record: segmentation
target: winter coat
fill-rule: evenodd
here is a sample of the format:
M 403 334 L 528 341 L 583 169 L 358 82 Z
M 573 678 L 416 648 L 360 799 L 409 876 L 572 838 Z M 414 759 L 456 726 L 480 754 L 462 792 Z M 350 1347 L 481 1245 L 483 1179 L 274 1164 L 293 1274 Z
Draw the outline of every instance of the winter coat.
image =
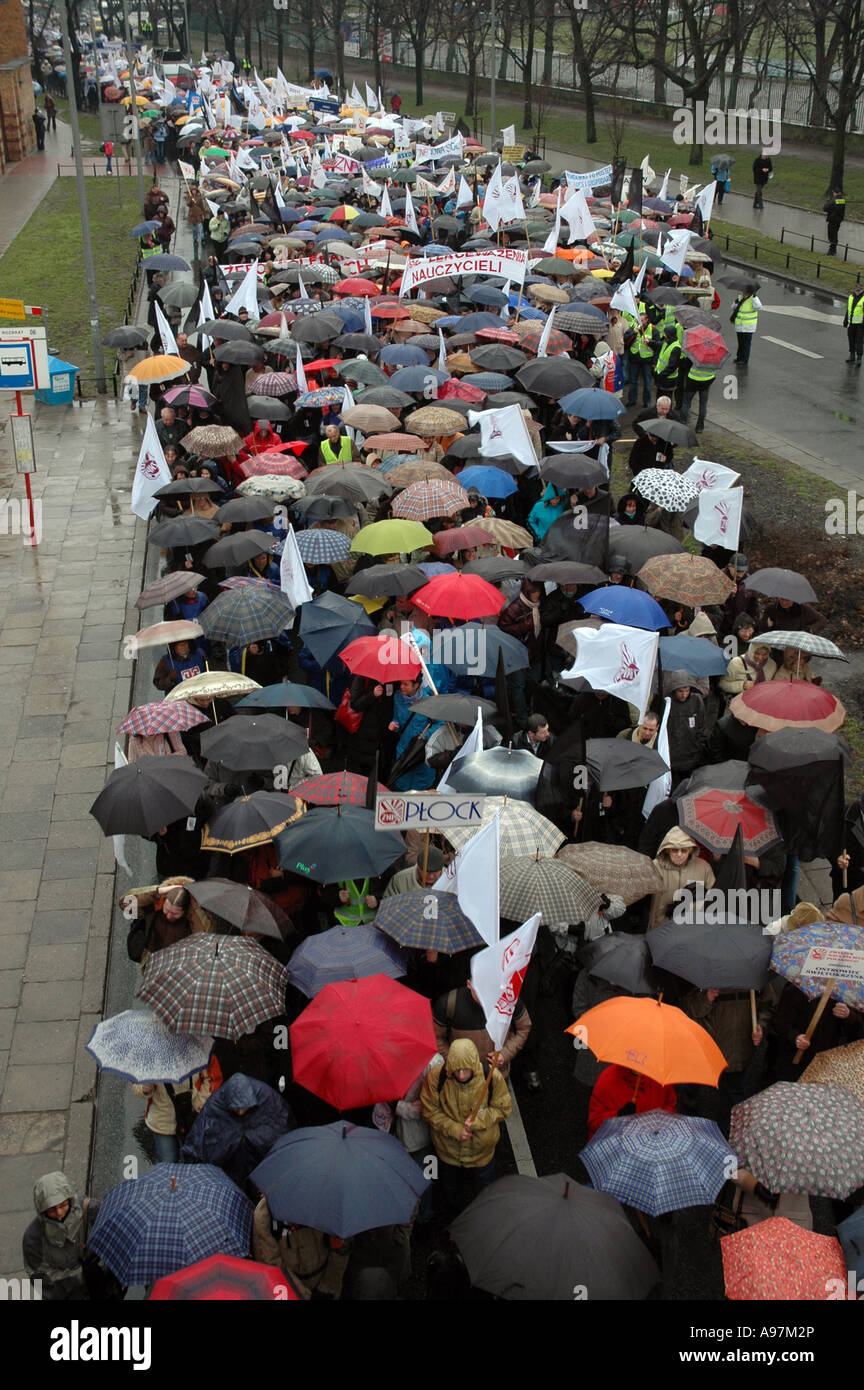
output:
M 503 631 L 517 638 L 525 647 L 532 665 L 539 659 L 540 653 L 541 630 L 539 624 L 539 604 L 535 605 L 523 600 L 525 584 L 516 598 L 504 608 L 499 616 L 498 625 Z M 538 625 L 535 633 L 534 614 L 538 615 Z
M 351 766 L 365 771 L 371 769 L 375 756 L 388 732 L 388 728 L 393 716 L 393 696 L 384 685 L 384 695 L 377 697 L 373 693 L 376 683 L 364 677 L 356 677 L 351 686 L 350 702 L 352 710 L 363 715 L 359 729 L 348 737 L 347 749 Z
M 743 1071 L 753 1057 L 752 1020 L 749 990 L 723 989 L 714 1003 L 708 1001 L 706 992 L 701 990 L 689 990 L 679 1002 L 679 1007 L 691 1018 L 702 1026 L 720 1049 L 731 1072 Z M 771 1018 L 774 1006 L 773 994 L 764 993 L 759 996 L 757 1004 L 757 1025 L 765 1030 Z
M 343 1241 L 308 1226 L 290 1225 L 273 1219 L 265 1198 L 261 1197 L 253 1213 L 252 1257 L 257 1262 L 281 1268 L 290 1276 L 292 1284 L 307 1300 L 312 1289 L 333 1299 L 339 1297 L 352 1246 L 351 1240 Z
M 184 1161 L 216 1164 L 242 1189 L 253 1170 L 280 1136 L 296 1127 L 292 1112 L 280 1094 L 265 1083 L 238 1072 L 231 1076 L 206 1103 L 184 1142 L 181 1153 Z M 246 1107 L 247 1113 L 241 1116 L 233 1112 Z
M 751 662 L 750 656 L 753 646 L 764 646 L 768 644 L 760 643 L 750 643 L 750 649 L 746 654 L 732 658 L 727 669 L 726 675 L 720 678 L 718 682 L 719 689 L 730 698 L 736 696 L 760 681 L 760 671 L 762 680 L 767 681 L 773 679 L 778 668 L 776 663 L 769 657 L 760 669 Z
M 147 1095 L 142 1085 L 136 1084 L 132 1087 L 134 1095 L 147 1099 L 144 1117 L 145 1126 L 154 1133 L 162 1135 L 175 1135 L 177 1127 L 177 1119 L 176 1112 L 166 1085 L 159 1082 L 152 1094 Z M 182 1094 L 191 1090 L 191 1106 L 196 1115 L 200 1112 L 214 1089 L 209 1071 L 204 1069 L 185 1081 L 172 1085 L 172 1089 L 175 1094 Z
M 669 740 L 670 764 L 677 771 L 689 773 L 701 763 L 706 740 L 706 725 L 704 701 L 701 695 L 691 688 L 691 692 L 686 701 L 681 702 L 673 694 L 670 704 L 667 727 Z M 689 676 L 687 684 L 691 683 Z
M 153 683 L 157 689 L 166 693 L 170 691 L 179 683 L 207 670 L 207 657 L 199 642 L 184 659 L 174 655 L 161 657 L 154 673 Z
M 698 856 L 698 845 L 684 830 L 676 826 L 668 832 L 661 843 L 658 853 L 653 862 L 663 879 L 663 888 L 652 895 L 648 930 L 652 929 L 668 919 L 673 906 L 676 892 L 690 882 L 704 882 L 706 891 L 714 885 L 715 877 L 712 867 Z M 668 857 L 668 849 L 686 847 L 690 849 L 690 855 L 686 863 L 679 868 L 672 865 Z
M 763 627 L 766 632 L 772 628 L 778 631 L 808 631 L 814 634 L 820 634 L 827 625 L 828 619 L 812 605 L 807 603 L 801 604 L 795 603 L 788 609 L 781 608 L 779 601 L 767 606 L 763 616 Z
M 467 986 L 462 986 L 436 998 L 432 1009 L 437 1049 L 446 1060 L 453 1044 L 460 1039 L 471 1040 L 484 1060 L 495 1048 L 486 1029 L 486 1019 L 482 1006 L 475 1001 Z M 531 1018 L 521 1001 L 517 1001 L 510 1028 L 500 1053 L 502 1059 L 500 1070 L 504 1078 L 508 1075 L 511 1061 L 524 1046 L 531 1029 Z
M 64 1173 L 56 1171 L 43 1176 L 35 1183 L 33 1197 L 37 1215 L 25 1230 L 22 1243 L 23 1263 L 29 1274 L 42 1280 L 42 1298 L 47 1301 L 86 1300 L 89 1296 L 83 1273 L 85 1237 L 83 1226 L 83 1199 L 78 1196 Z M 50 1220 L 45 1212 L 67 1200 L 72 1204 L 64 1221 Z M 88 1200 L 87 1229 L 91 1230 L 98 1211 L 98 1202 Z
M 455 1040 L 443 1065 L 431 1069 L 424 1082 L 421 1097 L 423 1115 L 429 1126 L 435 1151 L 440 1161 L 452 1166 L 471 1169 L 485 1167 L 492 1161 L 500 1135 L 500 1121 L 508 1118 L 513 1107 L 505 1079 L 496 1068 L 488 1088 L 476 1046 L 468 1037 Z M 467 1139 L 461 1139 L 464 1125 L 482 1099 L 481 1105 Z M 463 1069 L 472 1071 L 472 1079 L 465 1085 L 454 1079 L 454 1072 Z M 442 1072 L 445 1078 L 439 1089 Z
M 674 1087 L 664 1086 L 648 1077 L 613 1063 L 603 1071 L 594 1086 L 589 1104 L 588 1119 L 588 1135 L 592 1138 L 605 1120 L 617 1116 L 624 1106 L 635 1105 L 635 1113 L 642 1113 L 659 1108 L 675 1114 L 677 1106 L 677 1097 Z

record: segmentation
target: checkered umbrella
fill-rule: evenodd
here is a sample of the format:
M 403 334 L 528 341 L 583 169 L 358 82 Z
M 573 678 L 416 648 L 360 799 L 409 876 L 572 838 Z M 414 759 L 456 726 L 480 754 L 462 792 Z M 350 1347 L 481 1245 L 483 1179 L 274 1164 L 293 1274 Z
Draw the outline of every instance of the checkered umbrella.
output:
M 502 917 L 523 921 L 539 910 L 542 922 L 574 925 L 589 918 L 600 907 L 601 895 L 561 861 L 552 858 L 512 857 L 508 854 L 502 861 L 500 872 L 500 913 Z
M 595 1189 L 609 1193 L 625 1205 L 654 1216 L 688 1207 L 709 1205 L 714 1202 L 726 1178 L 730 1159 L 737 1167 L 737 1161 L 716 1123 L 705 1118 L 679 1116 L 662 1110 L 652 1110 L 641 1114 L 607 1119 L 580 1155 Z
M 253 1204 L 222 1170 L 210 1164 L 186 1165 L 159 1163 L 139 1178 L 121 1183 L 103 1197 L 87 1244 L 123 1285 L 145 1285 L 218 1253 L 244 1257 L 249 1254 L 252 1229 Z
M 156 1011 L 172 1031 L 196 1033 L 205 1032 L 234 1041 L 253 1030 L 258 1024 L 284 1011 L 287 971 L 256 942 L 248 938 L 214 936 L 208 933 L 197 933 L 151 955 L 145 965 L 140 997 Z
M 450 955 L 482 945 L 484 941 L 470 920 L 460 908 L 455 893 L 442 893 L 437 895 L 434 915 L 429 915 L 429 890 L 421 889 L 387 896 L 381 901 L 374 924 L 376 928 L 406 948 L 434 949 Z
M 242 461 L 238 466 L 245 478 L 250 479 L 256 476 L 284 476 L 301 480 L 307 476 L 307 471 L 297 457 L 290 452 L 284 452 L 277 450 L 266 450 L 248 459 Z
M 628 905 L 646 895 L 660 890 L 662 882 L 659 872 L 648 857 L 626 847 L 590 841 L 579 844 L 565 844 L 558 852 L 557 857 L 599 892 L 621 896 Z
M 477 828 L 455 827 L 447 830 L 447 839 L 457 850 L 462 848 L 478 831 L 493 820 L 496 810 L 500 812 L 500 850 L 502 856 L 534 856 L 538 851 L 541 856 L 552 857 L 567 838 L 551 822 L 541 815 L 529 803 L 509 798 L 486 796 L 481 824 Z
M 249 394 L 272 397 L 280 397 L 298 389 L 296 375 L 290 372 L 275 372 L 264 373 L 254 378 L 249 388 Z
M 349 803 L 363 807 L 366 805 L 368 779 L 358 774 L 351 773 L 347 771 L 325 774 L 307 779 L 296 786 L 292 790 L 293 795 L 310 805 L 335 805 Z M 377 793 L 381 795 L 389 794 L 389 789 L 381 783 L 377 783 Z
M 201 627 L 208 638 L 226 643 L 230 647 L 244 647 L 250 643 L 262 640 L 276 638 L 292 620 L 293 611 L 287 597 L 277 590 L 260 586 L 245 586 L 229 589 L 218 596 L 201 614 Z
M 350 552 L 350 539 L 341 532 L 331 530 L 314 528 L 299 532 L 296 538 L 298 550 L 304 563 L 330 565 L 346 559 Z
M 831 1085 L 805 1086 L 780 1081 L 731 1109 L 730 1143 L 743 1164 L 772 1192 L 808 1193 L 842 1200 L 864 1183 L 864 1105 L 844 1087 Z
M 792 647 L 807 654 L 823 658 L 849 660 L 834 643 L 822 637 L 806 631 L 777 631 L 773 630 L 752 638 L 753 642 L 762 642 L 777 648 Z
M 720 1243 L 722 1256 L 726 1299 L 733 1301 L 825 1301 L 830 1279 L 838 1279 L 845 1290 L 847 1280 L 846 1263 L 840 1242 L 835 1238 L 814 1233 L 785 1218 L 774 1217 L 722 1238 Z
M 669 469 L 648 468 L 640 471 L 633 484 L 634 490 L 647 500 L 667 511 L 677 513 L 684 512 L 698 500 L 698 489 L 690 480 Z
M 416 482 L 407 487 L 391 504 L 391 513 L 403 519 L 423 522 L 430 518 L 457 515 L 464 509 L 470 506 L 470 499 L 467 492 L 456 481 L 434 478 L 427 481 Z
M 207 1066 L 213 1047 L 213 1036 L 170 1032 L 162 1020 L 149 1011 L 129 1009 L 102 1021 L 94 1029 L 86 1048 L 101 1069 L 138 1084 L 177 1084 Z
M 173 702 L 160 701 L 146 704 L 133 708 L 117 728 L 117 733 L 123 733 L 145 737 L 171 732 L 183 732 L 203 723 L 209 722 L 208 717 L 200 710 L 183 700 L 178 700 Z
M 326 985 L 381 974 L 397 980 L 407 974 L 407 963 L 401 951 L 390 939 L 372 926 L 362 924 L 350 927 L 338 926 L 306 939 L 293 954 L 288 970 L 289 980 L 311 999 Z

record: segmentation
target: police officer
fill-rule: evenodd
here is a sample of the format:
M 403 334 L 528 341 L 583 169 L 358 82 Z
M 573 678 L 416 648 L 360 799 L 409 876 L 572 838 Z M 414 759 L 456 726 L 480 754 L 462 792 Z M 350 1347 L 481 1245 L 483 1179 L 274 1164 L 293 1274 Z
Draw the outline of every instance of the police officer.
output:
M 758 312 L 762 306 L 758 297 L 750 291 L 738 296 L 732 314 L 732 322 L 735 328 L 737 337 L 737 355 L 734 364 L 747 365 L 749 361 L 753 338 L 755 334 L 758 321 Z
M 848 298 L 844 320 L 844 326 L 847 330 L 849 353 L 846 363 L 855 363 L 857 367 L 861 366 L 864 349 L 864 287 L 861 283 L 857 282 Z
M 685 424 L 688 418 L 693 395 L 698 393 L 699 401 L 697 422 L 694 431 L 699 432 L 704 430 L 707 407 L 707 400 L 711 384 L 715 378 L 716 374 L 715 370 L 707 364 L 693 362 L 688 372 L 685 384 L 682 411 Z
M 827 255 L 836 255 L 839 230 L 846 213 L 846 200 L 841 190 L 835 189 L 828 200 L 823 206 L 826 217 L 827 230 L 829 243 Z

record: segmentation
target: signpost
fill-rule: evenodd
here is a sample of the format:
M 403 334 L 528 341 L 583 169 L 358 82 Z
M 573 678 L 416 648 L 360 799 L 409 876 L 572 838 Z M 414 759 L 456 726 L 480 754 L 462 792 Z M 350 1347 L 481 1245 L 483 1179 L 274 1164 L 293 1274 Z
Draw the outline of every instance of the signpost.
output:
M 17 412 L 9 417 L 17 472 L 24 476 L 30 519 L 29 540 L 32 545 L 37 545 L 35 516 L 30 477 L 36 470 L 31 416 L 22 411 L 22 392 L 50 387 L 46 329 L 41 324 L 33 326 L 6 327 L 0 328 L 0 390 L 15 390 Z M 24 317 L 24 310 L 40 316 L 42 310 L 15 300 L 0 300 L 0 317 Z M 4 312 L 4 306 L 14 306 L 14 312 Z

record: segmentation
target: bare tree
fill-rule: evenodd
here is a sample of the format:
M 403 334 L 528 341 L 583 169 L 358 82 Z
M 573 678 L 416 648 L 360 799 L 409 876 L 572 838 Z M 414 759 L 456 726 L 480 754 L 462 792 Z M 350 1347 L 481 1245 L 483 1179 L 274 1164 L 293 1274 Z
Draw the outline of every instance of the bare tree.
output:
M 504 21 L 505 25 L 505 51 L 507 56 L 512 59 L 521 75 L 523 88 L 523 112 L 522 129 L 529 130 L 533 128 L 533 66 L 537 25 L 540 7 L 542 0 L 511 0 L 505 7 Z M 518 46 L 513 46 L 514 35 Z
M 578 73 L 581 93 L 585 109 L 586 138 L 589 144 L 597 141 L 595 81 L 602 75 L 608 74 L 610 62 L 623 51 L 623 41 L 615 15 L 609 8 L 594 12 L 573 9 L 570 14 L 571 33 L 574 59 Z
M 486 0 L 450 0 L 442 19 L 454 41 L 461 45 L 466 61 L 466 83 L 465 114 L 471 116 L 476 116 L 478 112 L 479 61 L 486 48 L 490 32 L 491 14 Z

